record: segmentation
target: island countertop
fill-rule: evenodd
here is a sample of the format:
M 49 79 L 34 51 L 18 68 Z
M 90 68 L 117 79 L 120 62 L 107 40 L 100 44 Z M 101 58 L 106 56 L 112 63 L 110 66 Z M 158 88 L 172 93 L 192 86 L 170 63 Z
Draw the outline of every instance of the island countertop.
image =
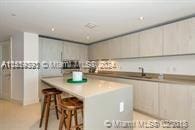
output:
M 67 83 L 67 79 L 71 77 L 51 77 L 49 78 L 42 78 L 41 81 L 49 85 L 57 88 L 62 91 L 69 93 L 72 95 L 77 97 L 81 99 L 84 99 L 88 97 L 94 96 L 105 93 L 118 90 L 127 87 L 131 87 L 131 85 L 120 83 L 113 82 L 109 81 L 101 80 L 93 78 L 88 78 L 88 81 L 85 83 L 77 83 L 79 84 L 71 83 Z

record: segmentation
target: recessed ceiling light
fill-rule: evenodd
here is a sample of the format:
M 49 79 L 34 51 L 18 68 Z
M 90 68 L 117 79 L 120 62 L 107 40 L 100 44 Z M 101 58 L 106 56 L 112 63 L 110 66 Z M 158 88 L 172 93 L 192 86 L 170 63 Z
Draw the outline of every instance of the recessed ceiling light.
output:
M 138 20 L 144 20 L 144 17 L 142 16 L 138 18 L 140 19 Z
M 98 25 L 96 25 L 92 23 L 89 23 L 84 26 L 90 29 L 92 29 L 96 27 Z
M 55 31 L 55 28 L 51 28 L 51 31 Z
M 89 40 L 90 38 L 90 36 L 86 36 L 86 39 Z
M 11 16 L 16 16 L 16 14 L 15 13 L 11 13 Z

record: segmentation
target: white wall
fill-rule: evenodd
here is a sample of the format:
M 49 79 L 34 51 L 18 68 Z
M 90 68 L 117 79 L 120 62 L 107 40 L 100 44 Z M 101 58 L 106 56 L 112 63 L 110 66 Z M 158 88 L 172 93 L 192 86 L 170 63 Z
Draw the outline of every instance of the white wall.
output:
M 138 67 L 143 66 L 146 72 L 155 73 L 159 73 L 176 74 L 191 75 L 195 75 L 195 55 L 187 55 L 185 56 L 179 56 L 161 57 L 146 58 L 130 59 L 124 59 L 116 60 L 117 63 L 120 67 L 120 71 L 139 72 L 141 71 L 138 68 Z
M 15 69 L 13 71 L 12 69 L 11 76 L 11 81 L 12 87 L 11 98 L 16 101 L 22 104 L 23 102 L 23 93 L 24 89 L 23 91 L 24 79 L 24 71 L 20 69 L 19 70 Z M 14 61 L 23 61 L 24 57 L 24 33 L 20 32 L 13 34 L 11 40 L 12 44 L 11 47 L 12 45 L 11 51 L 12 49 L 11 55 L 11 59 Z
M 12 99 L 24 105 L 30 104 L 38 102 L 38 70 L 24 70 L 18 69 L 20 70 L 14 69 L 12 71 Z M 13 34 L 11 39 L 12 43 L 12 51 L 11 56 L 12 54 L 12 60 L 17 61 L 38 61 L 38 56 L 39 46 L 38 35 L 24 32 L 18 32 L 14 34 Z

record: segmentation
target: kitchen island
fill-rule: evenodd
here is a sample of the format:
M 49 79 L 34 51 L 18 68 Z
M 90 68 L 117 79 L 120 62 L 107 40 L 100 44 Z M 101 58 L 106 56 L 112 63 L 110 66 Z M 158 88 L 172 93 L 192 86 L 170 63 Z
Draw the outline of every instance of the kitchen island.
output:
M 119 127 L 121 126 L 117 126 L 117 121 L 132 121 L 133 119 L 133 99 L 132 101 L 133 95 L 133 89 L 132 85 L 113 82 L 103 80 L 99 80 L 94 78 L 88 78 L 88 81 L 85 83 L 74 84 L 68 83 L 66 82 L 68 78 L 69 77 L 54 77 L 50 78 L 43 78 L 41 79 L 42 83 L 48 85 L 46 86 L 54 87 L 66 93 L 68 93 L 78 98 L 83 101 L 84 107 L 84 115 L 83 124 L 84 130 L 127 130 L 127 128 L 122 128 L 129 124 L 122 124 L 121 128 L 116 128 Z M 131 130 L 131 128 L 128 128 L 128 130 Z

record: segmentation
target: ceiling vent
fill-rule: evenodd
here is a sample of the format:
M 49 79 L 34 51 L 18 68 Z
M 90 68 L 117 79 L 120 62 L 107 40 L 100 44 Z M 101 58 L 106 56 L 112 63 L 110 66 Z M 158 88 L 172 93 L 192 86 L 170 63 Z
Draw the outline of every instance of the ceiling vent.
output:
M 90 29 L 94 29 L 97 25 L 96 25 L 92 23 L 89 23 L 84 26 Z

